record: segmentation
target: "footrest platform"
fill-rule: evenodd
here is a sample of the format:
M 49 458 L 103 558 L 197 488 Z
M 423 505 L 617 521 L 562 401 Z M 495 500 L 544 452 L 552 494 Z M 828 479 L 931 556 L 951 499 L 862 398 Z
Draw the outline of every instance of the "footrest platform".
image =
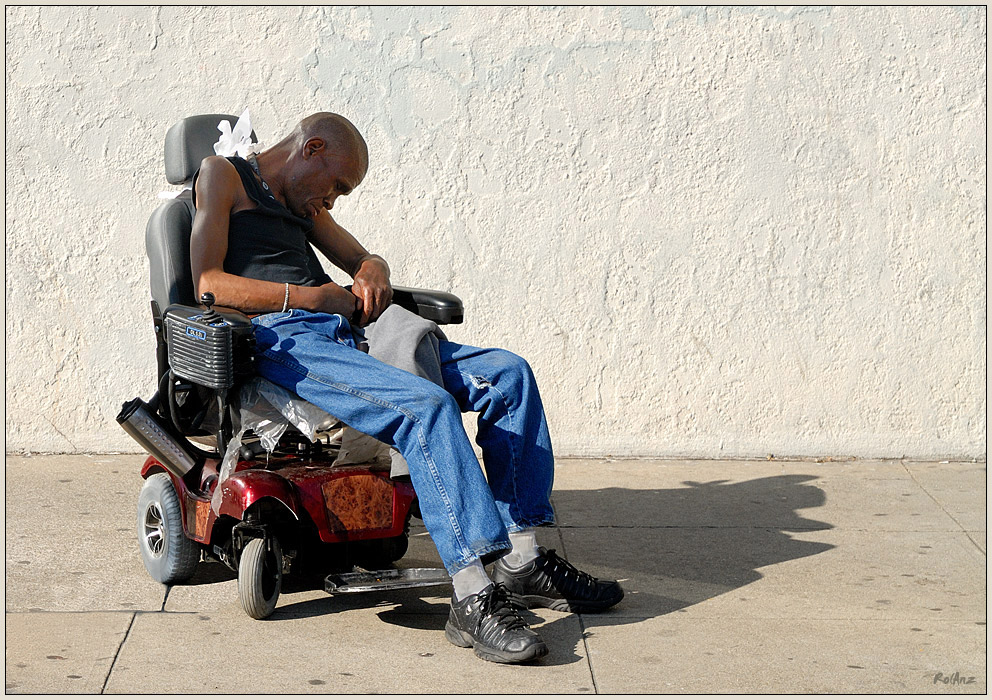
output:
M 325 579 L 324 591 L 331 594 L 368 592 L 425 587 L 450 584 L 451 580 L 444 568 L 410 568 L 408 569 L 392 569 L 372 571 L 358 570 L 347 573 L 328 575 Z

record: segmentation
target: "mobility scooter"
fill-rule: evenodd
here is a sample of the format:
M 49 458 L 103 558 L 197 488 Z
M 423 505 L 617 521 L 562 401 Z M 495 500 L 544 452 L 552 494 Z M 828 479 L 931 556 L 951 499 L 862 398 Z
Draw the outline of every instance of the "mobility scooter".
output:
M 145 481 L 138 500 L 137 529 L 140 551 L 148 573 L 160 583 L 175 584 L 190 580 L 200 560 L 219 561 L 237 572 L 239 599 L 248 616 L 262 620 L 275 610 L 284 574 L 294 572 L 315 557 L 331 557 L 324 586 L 328 593 L 436 585 L 450 581 L 444 569 L 386 569 L 406 553 L 409 519 L 417 510 L 416 495 L 408 479 L 391 478 L 388 463 L 344 464 L 338 442 L 344 426 L 316 407 L 254 374 L 254 341 L 251 321 L 237 311 L 216 307 L 209 292 L 196 301 L 188 252 L 194 210 L 189 187 L 202 159 L 213 154 L 219 122 L 235 118 L 221 114 L 189 117 L 170 127 L 165 139 L 166 180 L 186 189 L 154 210 L 146 228 L 146 250 L 150 265 L 153 326 L 157 343 L 157 391 L 147 403 L 138 397 L 123 405 L 117 421 L 150 454 L 140 472 Z M 393 302 L 438 324 L 462 322 L 462 304 L 456 296 L 443 292 L 395 287 Z M 311 264 L 321 265 L 310 248 Z

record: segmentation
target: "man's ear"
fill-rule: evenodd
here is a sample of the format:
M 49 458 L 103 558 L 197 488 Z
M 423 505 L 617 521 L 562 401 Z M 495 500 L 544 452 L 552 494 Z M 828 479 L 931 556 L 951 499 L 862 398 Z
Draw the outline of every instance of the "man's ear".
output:
M 319 137 L 312 137 L 305 142 L 303 149 L 303 154 L 304 160 L 315 154 L 322 152 L 326 146 L 325 142 Z

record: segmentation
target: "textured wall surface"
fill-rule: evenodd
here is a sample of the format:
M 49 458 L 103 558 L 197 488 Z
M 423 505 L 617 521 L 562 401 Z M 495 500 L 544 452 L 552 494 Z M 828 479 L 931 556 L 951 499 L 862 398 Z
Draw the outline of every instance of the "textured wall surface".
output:
M 467 303 L 468 321 L 449 334 L 461 342 L 503 345 L 528 357 L 542 385 L 557 453 L 576 455 L 749 456 L 767 455 L 981 456 L 986 450 L 986 10 L 982 8 L 349 8 L 6 8 L 6 447 L 14 451 L 136 451 L 113 419 L 123 400 L 152 393 L 154 362 L 143 230 L 165 184 L 161 156 L 165 130 L 183 115 L 250 110 L 261 142 L 272 144 L 305 114 L 326 109 L 346 114 L 367 135 L 373 166 L 362 187 L 335 208 L 337 219 L 391 263 L 394 283 L 453 290 Z

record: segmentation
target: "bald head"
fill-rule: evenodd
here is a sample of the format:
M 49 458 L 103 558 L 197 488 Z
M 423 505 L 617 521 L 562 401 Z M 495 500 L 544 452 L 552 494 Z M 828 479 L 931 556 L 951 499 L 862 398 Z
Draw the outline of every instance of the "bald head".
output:
M 367 170 L 369 158 L 367 144 L 357 128 L 343 116 L 328 112 L 319 112 L 304 118 L 295 128 L 289 139 L 295 141 L 296 147 L 302 149 L 306 142 L 313 138 L 319 138 L 324 141 L 329 152 L 347 156 L 355 155 L 361 164 L 363 170 Z
M 275 197 L 286 205 L 293 214 L 305 218 L 316 217 L 321 209 L 330 209 L 337 197 L 348 194 L 361 184 L 368 170 L 369 154 L 365 141 L 356 127 L 343 116 L 328 112 L 319 112 L 306 117 L 281 141 L 257 156 L 260 174 L 267 182 Z

